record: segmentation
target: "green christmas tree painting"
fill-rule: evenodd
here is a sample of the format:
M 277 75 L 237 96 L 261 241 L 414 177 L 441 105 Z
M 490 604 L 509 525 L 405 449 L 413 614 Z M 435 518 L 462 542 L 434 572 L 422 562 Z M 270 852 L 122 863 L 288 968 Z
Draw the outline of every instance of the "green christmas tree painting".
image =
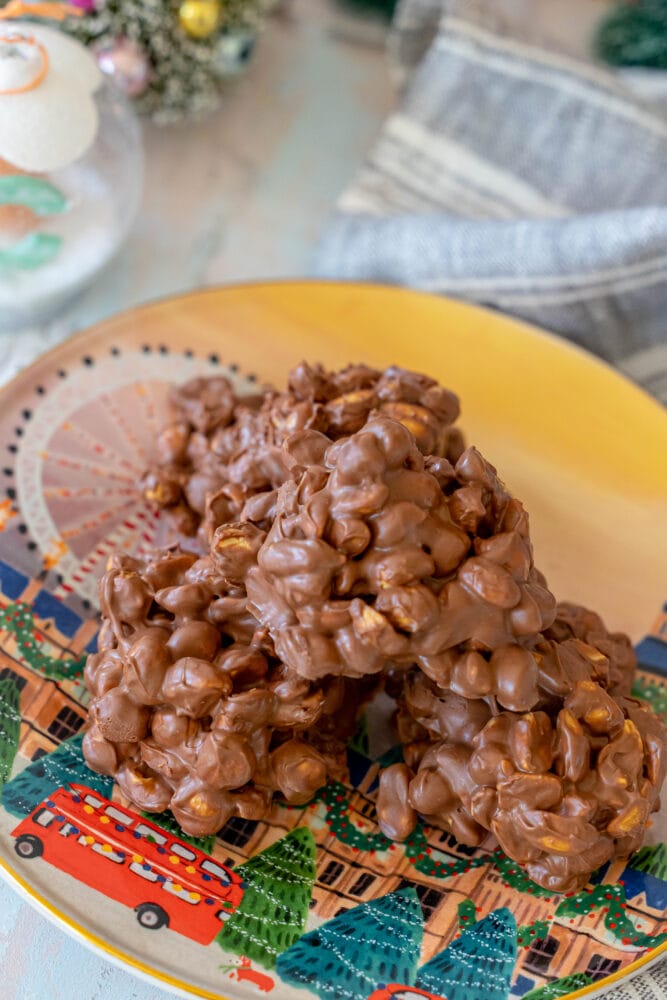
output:
M 562 997 L 567 997 L 572 993 L 594 982 L 586 973 L 575 973 L 565 977 L 555 980 L 542 987 L 537 988 L 524 995 L 523 1000 L 557 1000 Z
M 9 780 L 20 737 L 20 690 L 18 685 L 11 677 L 0 681 L 0 798 L 2 794 L 2 789 Z
M 608 15 L 603 21 L 599 29 L 595 41 L 595 48 L 598 55 L 612 65 L 627 66 L 643 66 L 653 68 L 667 68 L 667 0 L 623 0 Z
M 53 752 L 31 763 L 4 786 L 2 794 L 2 804 L 6 810 L 18 817 L 23 817 L 29 814 L 38 804 L 55 790 L 73 783 L 85 785 L 107 798 L 112 794 L 113 782 L 111 778 L 97 774 L 88 768 L 82 754 L 82 735 L 76 735 L 60 744 Z
M 380 984 L 397 983 L 414 984 L 423 931 L 422 912 L 415 889 L 409 887 L 352 908 L 305 935 L 277 960 L 277 971 L 285 982 L 298 987 L 305 987 L 314 992 L 323 1000 L 347 1000 L 368 997 Z
M 316 873 L 316 846 L 311 829 L 304 827 L 297 827 L 280 840 L 236 869 L 246 885 L 244 896 L 239 908 L 230 916 L 216 939 L 222 948 L 258 961 L 267 968 L 274 968 L 278 956 L 298 940 L 303 931 L 309 910 Z
M 502 908 L 492 912 L 452 942 L 447 949 L 439 953 L 420 969 L 416 984 L 419 988 L 451 1000 L 507 1000 L 517 955 L 517 928 L 515 920 L 508 908 Z

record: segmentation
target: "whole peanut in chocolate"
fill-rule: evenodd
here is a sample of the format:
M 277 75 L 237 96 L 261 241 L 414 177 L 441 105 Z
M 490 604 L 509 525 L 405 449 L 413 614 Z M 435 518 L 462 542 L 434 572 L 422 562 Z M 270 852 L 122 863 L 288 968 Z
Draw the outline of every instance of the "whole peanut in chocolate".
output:
M 431 379 L 395 368 L 382 373 L 357 365 L 333 374 L 302 364 L 291 373 L 287 390 L 239 399 L 225 378 L 195 379 L 172 392 L 176 418 L 157 439 L 157 463 L 144 477 L 145 496 L 170 511 L 183 535 L 198 532 L 204 558 L 173 549 L 142 563 L 117 556 L 102 583 L 103 626 L 99 651 L 86 666 L 92 722 L 83 746 L 91 767 L 115 776 L 122 790 L 140 809 L 171 809 L 187 833 L 216 832 L 231 815 L 262 818 L 277 793 L 293 804 L 306 802 L 327 778 L 345 774 L 344 747 L 362 705 L 382 675 L 397 702 L 396 725 L 406 761 L 382 772 L 377 805 L 382 830 L 393 839 L 407 838 L 419 815 L 451 831 L 461 842 L 476 846 L 490 832 L 535 881 L 553 891 L 579 888 L 599 865 L 638 847 L 664 777 L 666 732 L 657 716 L 629 696 L 637 661 L 626 636 L 609 633 L 593 611 L 556 603 L 533 560 L 526 512 L 475 448 L 465 450 L 455 422 L 459 402 Z
M 524 713 L 503 711 L 491 713 L 488 703 L 444 693 L 416 670 L 406 677 L 402 701 L 408 714 L 421 727 L 414 754 L 405 753 L 413 768 L 395 764 L 381 775 L 377 809 L 381 827 L 388 836 L 409 836 L 418 813 L 435 825 L 451 830 L 459 841 L 476 847 L 491 831 L 507 855 L 522 865 L 533 881 L 548 889 L 561 892 L 581 889 L 595 869 L 614 858 L 627 856 L 641 845 L 650 813 L 658 808 L 658 797 L 667 766 L 667 734 L 661 720 L 638 700 L 611 693 L 593 679 L 575 681 L 571 691 L 556 703 L 550 699 L 547 708 Z
M 328 675 L 363 676 L 381 671 L 390 664 L 418 665 L 448 687 L 454 664 L 448 651 L 466 642 L 470 651 L 495 651 L 496 658 L 490 666 L 472 657 L 457 670 L 457 684 L 470 695 L 494 694 L 501 704 L 518 711 L 530 707 L 537 697 L 537 670 L 520 645 L 552 625 L 556 602 L 533 564 L 526 514 L 520 504 L 509 496 L 492 468 L 474 448 L 464 451 L 454 467 L 444 458 L 424 458 L 408 428 L 384 415 L 371 418 L 362 429 L 328 447 L 321 465 L 300 469 L 279 491 L 274 521 L 246 579 L 251 611 L 272 636 L 279 657 L 296 672 L 312 679 Z
M 330 441 L 360 430 L 372 412 L 384 413 L 408 427 L 423 454 L 445 455 L 455 459 L 463 449 L 461 432 L 452 426 L 459 413 L 457 397 L 426 376 L 393 367 L 381 372 L 358 364 L 333 373 L 303 363 L 291 372 L 286 392 L 268 391 L 262 396 L 238 397 L 225 377 L 196 378 L 172 390 L 171 401 L 175 419 L 157 436 L 156 461 L 142 480 L 146 498 L 171 512 L 179 531 L 187 535 L 199 530 L 203 545 L 208 541 L 216 526 L 238 519 L 248 503 L 252 519 L 266 527 L 270 520 L 271 493 L 288 478 L 292 463 L 281 447 L 286 439 L 300 432 L 315 431 Z
M 271 646 L 248 613 L 242 581 L 264 535 L 252 525 L 229 525 L 216 531 L 210 554 L 202 558 L 174 549 L 157 553 L 144 562 L 121 555 L 113 556 L 99 589 L 104 622 L 97 653 L 89 656 L 84 677 L 91 696 L 89 715 L 91 725 L 84 737 L 84 756 L 92 769 L 114 777 L 123 793 L 140 809 L 157 812 L 170 808 L 185 832 L 198 836 L 217 832 L 232 815 L 258 819 L 266 815 L 276 794 L 293 804 L 307 802 L 330 776 L 341 777 L 345 770 L 345 742 L 351 737 L 361 699 L 342 678 L 316 684 L 299 676 L 278 661 Z M 211 419 L 211 407 L 195 410 L 199 422 Z

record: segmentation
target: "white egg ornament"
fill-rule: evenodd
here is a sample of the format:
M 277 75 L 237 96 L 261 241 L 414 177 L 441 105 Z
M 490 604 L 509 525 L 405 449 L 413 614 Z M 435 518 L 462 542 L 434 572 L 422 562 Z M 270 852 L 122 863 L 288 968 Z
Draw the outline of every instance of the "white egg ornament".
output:
M 86 287 L 119 249 L 136 214 L 141 191 L 143 163 L 138 122 L 125 97 L 101 73 L 94 57 L 83 45 L 53 27 L 22 20 L 5 19 L 10 9 L 27 10 L 23 4 L 13 2 L 0 10 L 0 328 L 13 330 L 49 319 Z M 58 4 L 34 4 L 33 11 L 58 9 Z

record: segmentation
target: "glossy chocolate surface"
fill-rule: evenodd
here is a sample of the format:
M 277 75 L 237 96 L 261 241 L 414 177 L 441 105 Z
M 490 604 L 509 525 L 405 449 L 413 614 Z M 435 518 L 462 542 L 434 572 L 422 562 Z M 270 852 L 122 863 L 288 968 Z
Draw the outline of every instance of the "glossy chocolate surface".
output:
M 92 703 L 83 752 L 93 769 L 115 776 L 123 792 L 142 810 L 171 809 L 186 833 L 213 834 L 232 816 L 262 818 L 277 794 L 293 804 L 305 803 L 328 778 L 345 775 L 345 745 L 353 733 L 359 709 L 381 682 L 396 701 L 395 725 L 405 759 L 381 774 L 377 805 L 380 827 L 392 839 L 408 838 L 419 816 L 450 830 L 461 842 L 476 846 L 490 832 L 537 883 L 555 891 L 576 890 L 602 864 L 639 847 L 665 775 L 666 728 L 654 713 L 629 696 L 637 661 L 627 636 L 609 632 L 594 611 L 557 602 L 534 563 L 527 513 L 476 448 L 463 448 L 456 397 L 426 377 L 394 368 L 382 373 L 357 365 L 334 374 L 303 364 L 292 372 L 287 390 L 239 399 L 226 378 L 196 379 L 172 392 L 176 418 L 157 438 L 156 463 L 143 480 L 147 496 L 172 513 L 184 534 L 197 532 L 203 555 L 170 548 L 143 562 L 115 555 L 101 584 L 102 626 L 98 653 L 90 657 L 85 672 Z

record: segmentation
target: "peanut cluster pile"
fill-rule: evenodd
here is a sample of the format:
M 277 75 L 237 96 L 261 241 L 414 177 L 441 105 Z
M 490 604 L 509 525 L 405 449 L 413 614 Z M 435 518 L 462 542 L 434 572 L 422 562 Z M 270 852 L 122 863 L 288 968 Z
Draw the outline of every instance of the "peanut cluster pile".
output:
M 255 522 L 271 526 L 273 491 L 289 478 L 289 467 L 283 445 L 287 439 L 304 431 L 318 431 L 330 441 L 360 430 L 371 412 L 382 412 L 409 427 L 423 453 L 458 457 L 464 446 L 460 431 L 452 425 L 459 415 L 458 397 L 426 376 L 393 367 L 382 373 L 360 364 L 329 374 L 319 365 L 301 364 L 290 373 L 286 392 L 268 391 L 258 396 L 238 396 L 226 377 L 196 378 L 170 392 L 175 418 L 160 434 L 156 443 L 157 463 L 146 473 L 143 486 L 148 499 L 169 511 L 184 536 L 198 533 L 205 547 L 215 526 L 250 515 Z
M 520 642 L 548 627 L 554 620 L 556 603 L 532 562 L 526 514 L 520 504 L 506 493 L 493 470 L 473 447 L 463 452 L 454 468 L 446 458 L 423 457 L 407 427 L 379 415 L 369 420 L 362 430 L 329 447 L 320 465 L 306 467 L 280 490 L 274 520 L 255 567 L 249 569 L 246 583 L 253 613 L 270 630 L 280 659 L 306 677 L 330 674 L 356 676 L 379 672 L 391 664 L 407 666 L 414 664 L 446 686 L 451 672 L 465 673 L 473 696 L 496 694 L 504 706 L 515 710 L 529 707 L 538 681 Z M 474 648 L 500 651 L 492 663 L 472 658 L 463 672 L 452 660 L 451 652 L 467 642 Z
M 115 777 L 120 788 L 138 808 L 152 812 L 171 809 L 184 831 L 199 836 L 217 832 L 233 815 L 257 820 L 266 814 L 276 791 L 292 804 L 307 803 L 330 776 L 341 777 L 345 771 L 345 744 L 353 735 L 360 692 L 342 678 L 330 677 L 317 684 L 300 677 L 274 657 L 270 643 L 263 642 L 253 618 L 248 614 L 241 580 L 249 560 L 264 536 L 249 525 L 218 528 L 210 555 L 201 558 L 179 550 L 163 551 L 144 563 L 125 555 L 114 556 L 100 586 L 103 623 L 96 654 L 89 656 L 84 677 L 91 695 L 90 724 L 82 744 L 87 762 L 95 770 Z
M 195 380 L 173 393 L 177 419 L 158 439 L 159 462 L 145 477 L 146 493 L 175 514 L 183 530 L 198 532 L 203 556 L 170 549 L 145 562 L 115 556 L 101 586 L 103 622 L 99 652 L 89 660 L 85 676 L 92 698 L 84 751 L 91 767 L 114 776 L 132 802 L 147 811 L 170 808 L 187 833 L 216 832 L 233 814 L 256 819 L 266 814 L 276 793 L 291 803 L 305 803 L 329 777 L 344 775 L 345 747 L 360 707 L 381 682 L 397 702 L 396 725 L 406 761 L 382 772 L 378 801 L 379 825 L 393 839 L 409 837 L 419 815 L 453 832 L 460 842 L 477 846 L 490 831 L 536 882 L 554 891 L 578 888 L 598 866 L 639 846 L 664 777 L 667 735 L 659 718 L 629 695 L 637 662 L 627 637 L 609 633 L 594 612 L 556 602 L 534 562 L 526 512 L 504 487 L 493 468 L 474 448 L 463 449 L 456 398 L 430 379 L 394 368 L 382 373 L 358 366 L 333 374 L 303 364 L 292 373 L 287 392 L 240 400 L 225 379 Z

